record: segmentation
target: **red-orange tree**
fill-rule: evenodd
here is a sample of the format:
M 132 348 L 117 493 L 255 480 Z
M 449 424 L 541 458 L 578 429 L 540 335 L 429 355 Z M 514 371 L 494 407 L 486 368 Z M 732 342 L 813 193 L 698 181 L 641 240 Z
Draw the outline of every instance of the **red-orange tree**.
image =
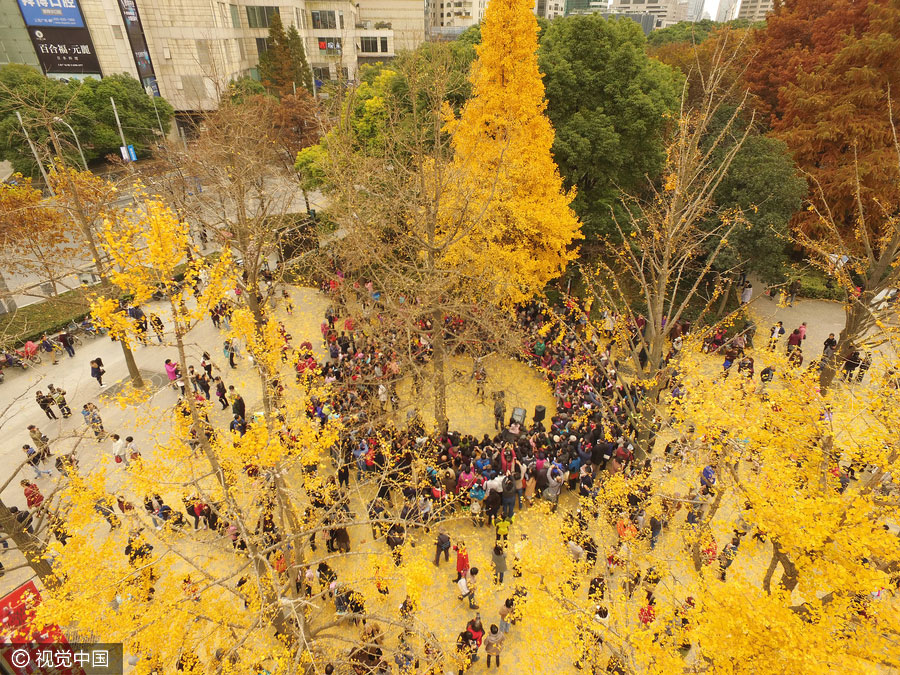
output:
M 772 134 L 787 144 L 799 166 L 818 184 L 835 220 L 852 229 L 859 197 L 865 210 L 894 210 L 900 202 L 888 102 L 890 92 L 900 90 L 900 3 L 895 0 L 875 0 L 865 3 L 840 0 L 825 7 L 811 0 L 787 1 L 770 19 L 765 30 L 757 34 L 757 53 L 754 65 L 747 72 L 748 81 L 764 105 L 771 107 Z M 813 225 L 819 221 L 810 215 L 802 218 L 798 225 Z

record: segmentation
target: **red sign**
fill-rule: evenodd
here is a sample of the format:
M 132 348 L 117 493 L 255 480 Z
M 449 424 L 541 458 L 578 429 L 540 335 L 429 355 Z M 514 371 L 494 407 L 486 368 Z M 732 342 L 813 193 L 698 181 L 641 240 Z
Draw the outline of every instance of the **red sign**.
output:
M 43 644 L 68 644 L 60 626 L 52 625 L 39 628 L 33 624 L 35 609 L 41 602 L 41 595 L 33 582 L 29 581 L 0 599 L 0 651 L 5 665 L 16 675 L 37 675 L 51 672 L 65 674 L 78 675 L 84 672 L 80 667 L 48 670 L 37 666 L 33 658 L 26 666 L 14 665 L 13 653 L 15 649 L 12 643 L 22 644 L 27 643 L 33 648 Z

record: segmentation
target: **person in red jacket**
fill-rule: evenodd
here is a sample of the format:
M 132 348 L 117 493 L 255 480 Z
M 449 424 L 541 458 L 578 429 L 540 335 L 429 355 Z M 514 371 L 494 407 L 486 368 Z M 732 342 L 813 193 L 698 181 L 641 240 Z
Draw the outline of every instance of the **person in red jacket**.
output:
M 33 510 L 39 508 L 44 501 L 44 497 L 41 493 L 37 485 L 24 478 L 20 483 L 23 488 L 24 494 L 28 508 Z
M 468 571 L 470 566 L 468 553 L 464 543 L 461 541 L 453 548 L 457 553 L 456 567 L 457 571 L 457 577 L 455 581 L 458 582 Z

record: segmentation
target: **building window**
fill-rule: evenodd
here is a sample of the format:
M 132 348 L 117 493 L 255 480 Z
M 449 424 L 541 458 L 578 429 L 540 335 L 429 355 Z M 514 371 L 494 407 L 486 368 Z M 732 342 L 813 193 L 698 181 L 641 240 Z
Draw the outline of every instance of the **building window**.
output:
M 339 37 L 320 37 L 317 38 L 319 50 L 329 55 L 338 55 L 342 53 L 341 38 Z
M 277 7 L 271 6 L 263 6 L 255 7 L 247 6 L 248 27 L 253 28 L 268 28 L 272 17 L 275 13 L 279 11 Z
M 113 34 L 116 39 L 123 39 L 123 35 L 121 29 L 122 28 L 118 25 L 113 24 L 111 26 Z
M 373 53 L 378 51 L 378 37 L 361 37 L 360 46 L 360 51 L 367 53 Z
M 381 37 L 380 39 L 381 51 L 383 53 L 387 53 L 388 51 L 388 38 L 386 37 Z
M 341 74 L 343 81 L 349 81 L 349 71 L 347 67 L 342 67 L 341 70 Z
M 231 18 L 232 28 L 240 28 L 241 26 L 239 8 L 237 5 L 231 4 L 229 6 Z
M 199 64 L 204 66 L 210 64 L 211 60 L 211 54 L 209 40 L 195 40 Z
M 330 81 L 330 68 L 327 66 L 313 66 L 312 68 L 313 74 L 315 79 L 321 82 L 325 82 Z
M 322 11 L 317 10 L 311 11 L 312 23 L 313 29 L 336 29 L 337 27 L 334 11 Z
M 344 15 L 343 11 L 339 11 L 338 13 L 339 19 L 339 25 L 340 29 L 344 29 Z
M 256 43 L 258 55 L 261 56 L 269 49 L 269 38 L 256 38 Z

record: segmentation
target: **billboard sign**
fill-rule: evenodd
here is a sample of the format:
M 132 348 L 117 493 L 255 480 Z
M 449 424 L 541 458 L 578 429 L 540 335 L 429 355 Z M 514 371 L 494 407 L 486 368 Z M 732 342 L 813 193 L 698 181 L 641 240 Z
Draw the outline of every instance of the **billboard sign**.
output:
M 28 28 L 39 61 L 45 73 L 61 75 L 72 74 L 101 74 L 100 65 L 88 29 L 60 28 L 33 28 Z
M 153 95 L 159 96 L 159 89 L 137 6 L 135 0 L 118 0 L 119 6 L 129 43 L 141 83 L 145 88 L 150 87 L 153 91 Z
M 53 27 L 85 28 L 84 21 L 77 0 L 17 0 L 27 27 L 38 27 L 42 26 Z

